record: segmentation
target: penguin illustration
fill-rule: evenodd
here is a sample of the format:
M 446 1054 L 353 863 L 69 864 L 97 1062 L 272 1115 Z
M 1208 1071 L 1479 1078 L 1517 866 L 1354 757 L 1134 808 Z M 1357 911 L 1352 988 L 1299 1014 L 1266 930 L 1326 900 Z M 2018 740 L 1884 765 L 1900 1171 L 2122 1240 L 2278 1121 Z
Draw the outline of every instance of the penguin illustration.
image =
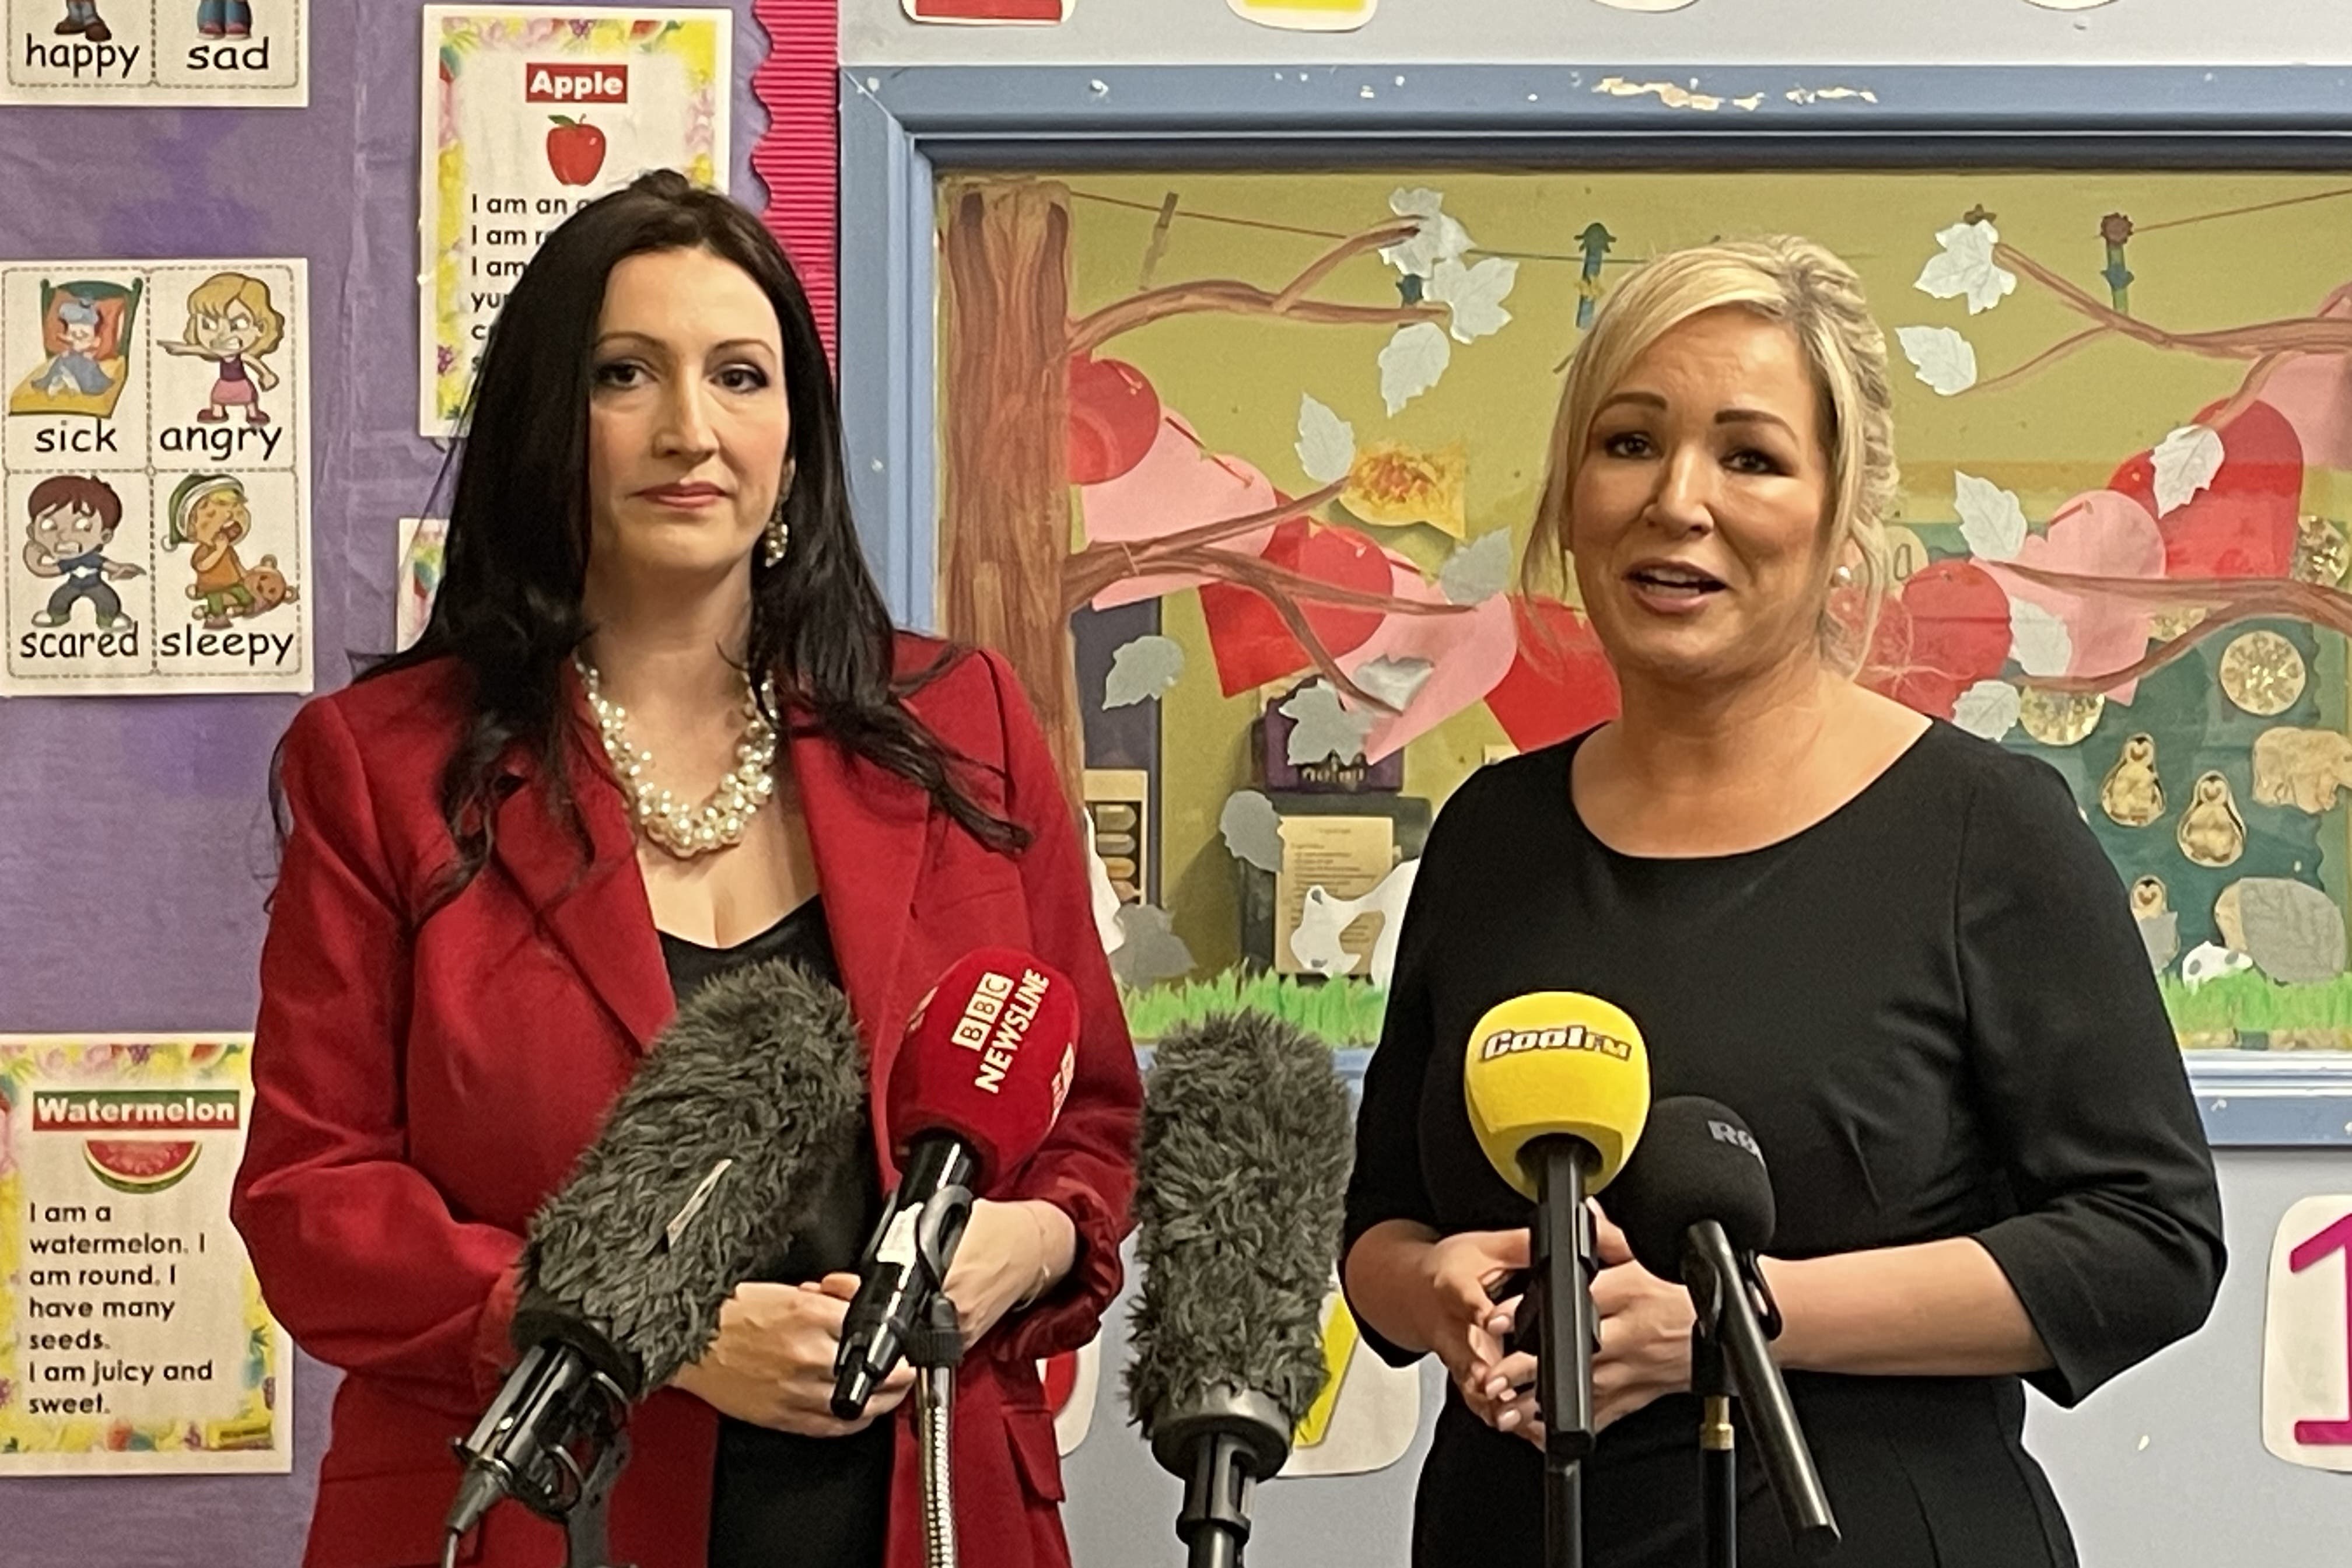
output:
M 2154 876 L 2144 876 L 2132 882 L 2129 891 L 2130 906 L 2153 969 L 2160 974 L 2179 953 L 2178 916 L 2168 909 L 2168 894 L 2163 880 Z
M 2240 858 L 2245 847 L 2246 828 L 2236 808 L 2228 780 L 2217 771 L 2201 773 L 2195 783 L 2192 801 L 2182 814 L 2176 834 L 2182 854 L 2194 864 L 2213 868 L 2227 867 Z
M 2156 767 L 2156 742 L 2148 733 L 2136 733 L 2126 740 L 2117 760 L 2101 784 L 2100 798 L 2105 814 L 2121 826 L 2142 827 L 2156 822 L 2164 813 L 2165 803 Z

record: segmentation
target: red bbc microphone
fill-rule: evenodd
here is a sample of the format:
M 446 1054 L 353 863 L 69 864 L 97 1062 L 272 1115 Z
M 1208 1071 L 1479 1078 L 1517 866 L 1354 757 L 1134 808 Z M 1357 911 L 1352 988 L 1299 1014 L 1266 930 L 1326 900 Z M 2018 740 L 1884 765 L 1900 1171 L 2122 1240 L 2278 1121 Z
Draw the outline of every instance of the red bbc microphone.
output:
M 1035 956 L 1010 948 L 983 948 L 953 963 L 916 1007 L 890 1074 L 886 1099 L 887 1130 L 902 1178 L 866 1252 L 862 1284 L 845 1316 L 831 1408 L 845 1421 L 861 1417 L 875 1388 L 896 1369 L 933 1295 L 941 1289 L 976 1194 L 999 1190 L 1041 1146 L 1058 1115 L 1075 1072 L 1080 1007 L 1072 983 Z

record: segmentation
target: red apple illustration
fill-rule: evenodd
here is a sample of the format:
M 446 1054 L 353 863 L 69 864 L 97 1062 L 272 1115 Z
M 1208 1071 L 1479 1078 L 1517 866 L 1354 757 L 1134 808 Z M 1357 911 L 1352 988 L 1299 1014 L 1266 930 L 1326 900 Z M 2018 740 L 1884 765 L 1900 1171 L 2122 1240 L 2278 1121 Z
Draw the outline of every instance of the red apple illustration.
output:
M 1100 484 L 1130 472 L 1141 462 L 1157 437 L 1161 414 L 1160 400 L 1144 373 L 1125 362 L 1073 355 L 1068 365 L 1069 478 L 1076 484 Z
M 546 153 L 551 172 L 559 182 L 567 185 L 586 185 L 592 182 L 600 171 L 605 156 L 606 142 L 604 132 L 589 123 L 562 115 L 550 116 L 554 127 L 546 135 Z

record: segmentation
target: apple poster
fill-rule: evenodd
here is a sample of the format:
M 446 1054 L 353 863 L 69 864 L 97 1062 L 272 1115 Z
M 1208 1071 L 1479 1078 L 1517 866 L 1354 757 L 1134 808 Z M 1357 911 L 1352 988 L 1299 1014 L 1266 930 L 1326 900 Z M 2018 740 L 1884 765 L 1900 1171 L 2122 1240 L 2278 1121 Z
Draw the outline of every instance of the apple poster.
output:
M 725 9 L 632 9 L 436 5 L 425 7 L 421 95 L 420 244 L 419 431 L 429 437 L 455 436 L 481 350 L 500 302 L 541 241 L 573 210 L 651 169 L 673 168 L 700 184 L 724 189 L 728 167 L 732 12 Z
M 288 1472 L 293 1452 L 290 1341 L 268 1312 L 227 1206 L 251 1101 L 249 1035 L 224 1036 L 0 1036 L 0 1476 L 181 1472 Z

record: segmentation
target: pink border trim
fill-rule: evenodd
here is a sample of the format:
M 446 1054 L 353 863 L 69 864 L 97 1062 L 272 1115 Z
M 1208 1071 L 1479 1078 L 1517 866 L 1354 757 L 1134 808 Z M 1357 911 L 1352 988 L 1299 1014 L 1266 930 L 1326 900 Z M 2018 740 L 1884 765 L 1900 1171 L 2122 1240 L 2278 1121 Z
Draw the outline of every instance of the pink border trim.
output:
M 753 92 L 768 114 L 768 124 L 752 149 L 751 163 L 767 188 L 763 220 L 785 248 L 803 279 L 821 335 L 836 355 L 838 174 L 838 0 L 754 0 L 751 13 L 768 36 L 768 51 L 752 76 Z

